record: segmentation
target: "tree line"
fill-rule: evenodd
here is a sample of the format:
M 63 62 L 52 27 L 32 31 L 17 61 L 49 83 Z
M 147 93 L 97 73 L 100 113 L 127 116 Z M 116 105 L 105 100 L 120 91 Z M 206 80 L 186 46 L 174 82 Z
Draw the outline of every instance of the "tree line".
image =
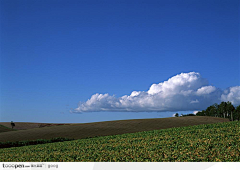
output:
M 232 103 L 228 101 L 229 102 L 222 102 L 219 104 L 216 103 L 210 106 L 205 110 L 203 110 L 197 113 L 196 115 L 199 116 L 211 116 L 216 117 L 227 118 L 231 121 L 238 120 L 239 122 L 240 118 L 240 105 L 235 108 L 232 104 Z

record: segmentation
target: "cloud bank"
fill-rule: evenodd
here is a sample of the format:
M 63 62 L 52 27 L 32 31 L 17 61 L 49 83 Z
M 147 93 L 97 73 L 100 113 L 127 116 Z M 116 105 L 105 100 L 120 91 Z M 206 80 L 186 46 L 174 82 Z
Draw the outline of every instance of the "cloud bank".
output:
M 85 102 L 80 102 L 77 108 L 72 112 L 94 112 L 98 111 L 137 112 L 154 112 L 175 111 L 179 111 L 200 110 L 205 109 L 212 104 L 216 103 L 220 103 L 222 101 L 230 101 L 234 105 L 240 105 L 240 86 L 231 87 L 225 90 L 220 89 L 210 85 L 206 79 L 202 78 L 200 74 L 195 72 L 190 72 L 188 73 L 182 73 L 172 77 L 165 81 L 158 84 L 152 84 L 148 91 L 134 91 L 129 95 L 125 95 L 118 98 L 114 96 L 107 94 L 101 94 L 97 93 L 93 95 Z

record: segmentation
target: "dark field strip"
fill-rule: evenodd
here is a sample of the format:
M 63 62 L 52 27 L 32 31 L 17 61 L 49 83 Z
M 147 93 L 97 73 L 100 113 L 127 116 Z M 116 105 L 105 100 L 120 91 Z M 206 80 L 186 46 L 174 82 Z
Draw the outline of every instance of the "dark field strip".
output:
M 65 124 L 49 123 L 41 123 L 25 122 L 14 122 L 15 125 L 14 130 L 26 130 L 36 128 L 48 127 L 55 126 L 68 125 L 70 124 Z M 0 125 L 3 125 L 4 127 L 11 128 L 12 130 L 11 123 L 12 122 L 0 122 Z
M 40 139 L 31 141 L 23 141 L 7 142 L 0 142 L 0 148 L 4 148 L 17 147 L 25 146 L 34 145 L 41 144 L 52 143 L 57 142 L 70 141 L 74 139 L 62 138 L 55 138 L 48 140 L 44 139 Z
M 2 125 L 0 125 L 0 133 L 4 132 L 15 131 L 14 129 L 9 128 Z
M 0 133 L 0 142 L 4 142 L 9 141 L 13 142 L 16 141 L 21 141 L 43 139 L 50 139 L 59 137 L 68 138 L 81 139 L 85 139 L 90 137 L 101 136 L 106 136 L 137 132 L 164 129 L 175 127 L 181 127 L 197 125 L 204 124 L 208 124 L 222 122 L 228 122 L 229 120 L 227 119 L 211 117 L 203 116 L 190 116 L 188 117 L 177 117 L 169 118 L 147 119 L 126 120 L 114 121 L 98 122 L 94 123 L 74 124 L 69 125 L 55 126 L 48 127 L 36 128 L 25 130 L 21 130 L 9 132 Z
M 134 133 L 102 137 L 87 139 L 83 139 L 71 141 L 46 144 L 31 146 L 27 146 L 15 148 L 5 148 L 0 150 L 0 161 L 20 161 L 22 162 L 27 161 L 29 162 L 40 161 L 58 162 L 61 161 L 70 162 L 74 161 L 97 162 L 103 161 L 126 162 L 143 162 L 147 161 L 156 162 L 161 162 L 168 161 L 173 162 L 177 161 L 200 162 L 216 162 L 214 161 L 236 162 L 240 162 L 240 122 L 228 122 L 224 123 L 201 125 L 166 129 Z

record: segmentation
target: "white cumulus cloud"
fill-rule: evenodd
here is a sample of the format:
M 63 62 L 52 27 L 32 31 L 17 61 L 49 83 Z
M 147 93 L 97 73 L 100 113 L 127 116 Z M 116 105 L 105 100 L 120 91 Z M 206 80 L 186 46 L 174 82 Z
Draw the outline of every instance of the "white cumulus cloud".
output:
M 208 94 L 209 94 L 217 90 L 216 87 L 210 86 L 205 86 L 203 87 L 202 87 L 197 90 L 197 94 L 201 96 L 201 95 Z
M 224 101 L 231 101 L 233 105 L 239 105 L 240 103 L 240 86 L 234 86 L 236 87 L 231 87 L 228 89 L 224 90 L 223 94 L 221 96 L 221 100 Z
M 134 91 L 129 95 L 125 95 L 121 97 L 117 97 L 107 94 L 96 94 L 92 95 L 90 99 L 85 102 L 80 102 L 78 106 L 73 112 L 84 112 L 107 111 L 135 112 L 151 112 L 156 111 L 160 112 L 169 111 L 178 111 L 199 110 L 206 109 L 209 105 L 223 101 L 229 101 L 236 105 L 240 105 L 240 86 L 232 87 L 228 89 L 223 91 L 213 86 L 209 85 L 207 80 L 201 77 L 200 73 L 192 72 L 187 73 L 182 73 L 172 77 L 166 81 L 156 84 L 151 85 L 148 91 Z

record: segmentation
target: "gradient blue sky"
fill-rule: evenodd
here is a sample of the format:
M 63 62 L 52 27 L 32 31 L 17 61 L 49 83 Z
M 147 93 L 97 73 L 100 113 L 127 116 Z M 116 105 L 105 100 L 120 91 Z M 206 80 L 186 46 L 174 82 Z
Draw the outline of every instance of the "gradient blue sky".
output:
M 88 122 L 123 119 L 164 117 L 173 116 L 171 112 L 132 113 L 128 112 L 101 112 L 74 114 L 69 112 L 70 108 L 76 108 L 79 101 L 87 101 L 94 93 L 107 93 L 118 97 L 129 94 L 133 91 L 145 91 L 154 83 L 162 82 L 179 73 L 192 71 L 199 72 L 210 84 L 222 89 L 232 86 L 240 86 L 240 78 L 239 42 L 240 34 L 240 0 L 148 0 L 144 1 L 138 0 L 105 0 L 101 1 L 81 0 L 0 0 L 0 27 L 1 67 L 0 88 L 1 92 L 0 105 L 0 121 L 47 122 Z

